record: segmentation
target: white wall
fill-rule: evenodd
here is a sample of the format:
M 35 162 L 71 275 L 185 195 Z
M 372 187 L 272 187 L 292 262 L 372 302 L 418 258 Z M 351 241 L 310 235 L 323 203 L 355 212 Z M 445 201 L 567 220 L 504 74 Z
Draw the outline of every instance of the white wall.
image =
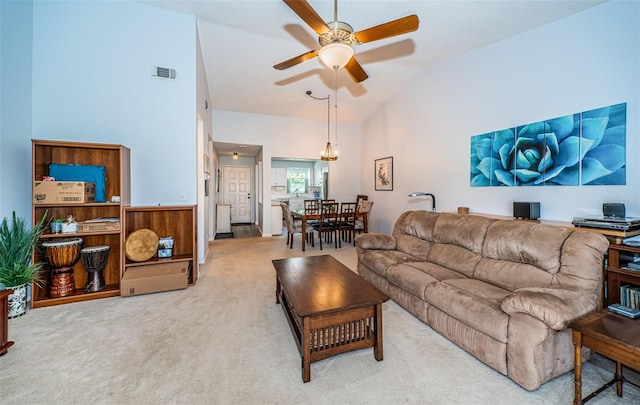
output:
M 131 176 L 132 206 L 155 205 L 197 204 L 196 115 L 196 23 L 194 17 L 134 2 L 90 2 L 42 1 L 34 3 L 33 68 L 33 138 L 123 144 L 131 149 Z M 152 65 L 177 69 L 177 80 L 164 80 L 149 77 Z M 181 201 L 179 193 L 184 193 L 187 197 Z M 25 171 L 31 172 L 26 160 Z
M 408 199 L 410 191 L 426 191 L 436 195 L 438 211 L 456 211 L 458 206 L 469 206 L 471 211 L 512 216 L 512 201 L 540 201 L 542 218 L 570 222 L 575 215 L 600 214 L 602 202 L 625 202 L 628 214 L 640 216 L 640 145 L 639 134 L 640 80 L 640 3 L 613 1 L 434 66 L 423 71 L 363 125 L 361 190 L 374 202 L 370 230 L 389 233 L 397 216 L 407 209 L 430 209 L 430 200 Z M 469 187 L 469 153 L 471 136 L 627 101 L 627 186 Z M 375 158 L 394 156 L 394 192 L 374 191 L 372 164 Z
M 210 173 L 205 173 L 205 165 L 204 158 L 205 154 L 211 157 L 212 120 L 211 111 L 211 98 L 209 93 L 205 67 L 199 37 L 196 30 L 196 99 L 194 100 L 197 112 L 196 117 L 197 126 L 196 155 L 197 166 L 196 170 L 197 176 L 197 222 L 198 257 L 199 263 L 204 263 L 208 254 L 209 240 L 213 232 L 211 225 L 211 219 L 213 215 L 213 199 L 214 194 L 210 187 L 208 196 L 205 196 L 205 179 L 209 178 L 211 186 L 212 182 L 213 165 L 209 167 Z
M 31 76 L 32 70 L 32 14 L 33 6 L 31 2 L 0 1 L 0 134 L 0 217 L 11 217 L 12 211 L 16 211 L 17 215 L 24 218 L 30 223 L 31 219 L 31 144 L 32 124 L 31 120 L 32 110 L 31 106 L 32 98 Z
M 264 234 L 271 234 L 270 213 L 271 185 L 271 157 L 317 159 L 326 144 L 327 130 L 326 121 L 316 121 L 225 111 L 213 109 L 214 140 L 220 142 L 243 143 L 263 146 L 263 196 L 265 203 L 258 217 Z M 361 142 L 359 125 L 340 123 L 338 131 L 339 160 L 330 163 L 329 174 L 329 197 L 340 201 L 355 200 L 356 195 L 360 193 L 360 154 Z M 332 145 L 334 144 L 334 133 L 331 137 Z

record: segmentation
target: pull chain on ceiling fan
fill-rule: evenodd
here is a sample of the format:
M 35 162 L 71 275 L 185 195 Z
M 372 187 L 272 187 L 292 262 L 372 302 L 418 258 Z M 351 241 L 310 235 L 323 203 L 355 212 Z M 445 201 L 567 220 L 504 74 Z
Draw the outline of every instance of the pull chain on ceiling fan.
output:
M 355 57 L 352 45 L 357 45 L 387 38 L 415 31 L 419 26 L 418 17 L 414 14 L 356 32 L 349 24 L 338 20 L 337 5 L 337 0 L 334 0 L 334 20 L 326 24 L 306 0 L 283 0 L 285 4 L 319 35 L 318 41 L 322 48 L 310 51 L 275 65 L 274 69 L 283 70 L 314 58 L 319 57 L 325 65 L 335 70 L 344 67 L 355 82 L 362 82 L 369 77 Z

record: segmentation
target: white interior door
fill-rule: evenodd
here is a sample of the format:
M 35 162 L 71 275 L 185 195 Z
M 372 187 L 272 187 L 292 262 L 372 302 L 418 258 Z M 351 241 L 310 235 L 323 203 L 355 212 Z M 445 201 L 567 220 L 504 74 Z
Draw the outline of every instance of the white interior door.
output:
M 251 223 L 251 167 L 245 166 L 223 166 L 224 203 L 231 205 L 231 223 Z

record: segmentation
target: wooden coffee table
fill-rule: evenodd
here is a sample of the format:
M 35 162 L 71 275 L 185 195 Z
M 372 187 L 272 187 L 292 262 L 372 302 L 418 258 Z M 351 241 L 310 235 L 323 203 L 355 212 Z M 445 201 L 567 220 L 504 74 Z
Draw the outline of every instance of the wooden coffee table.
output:
M 622 373 L 622 364 L 640 371 L 640 319 L 632 319 L 604 310 L 587 315 L 571 324 L 573 343 L 575 347 L 574 384 L 575 389 L 574 404 L 579 405 L 583 404 L 614 384 L 616 384 L 617 396 L 622 397 L 623 381 L 639 389 L 637 385 L 625 379 Z M 582 347 L 588 348 L 616 362 L 616 370 L 613 379 L 583 399 L 582 394 Z
M 373 347 L 375 359 L 379 361 L 383 360 L 382 303 L 388 300 L 387 296 L 331 256 L 324 255 L 272 260 L 276 271 L 276 303 L 281 303 L 282 307 L 290 326 L 302 359 L 302 378 L 304 383 L 310 381 L 310 364 L 327 357 L 354 350 Z

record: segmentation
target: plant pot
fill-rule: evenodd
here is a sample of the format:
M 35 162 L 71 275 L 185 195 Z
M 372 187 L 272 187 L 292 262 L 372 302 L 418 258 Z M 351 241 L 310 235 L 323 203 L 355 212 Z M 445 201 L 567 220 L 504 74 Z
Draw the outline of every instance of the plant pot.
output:
M 8 298 L 8 318 L 10 319 L 18 317 L 23 315 L 26 313 L 27 303 L 27 283 L 14 287 L 8 287 L 14 291 Z
M 51 232 L 54 233 L 60 233 L 62 229 L 62 222 L 52 222 L 51 224 L 50 222 Z

